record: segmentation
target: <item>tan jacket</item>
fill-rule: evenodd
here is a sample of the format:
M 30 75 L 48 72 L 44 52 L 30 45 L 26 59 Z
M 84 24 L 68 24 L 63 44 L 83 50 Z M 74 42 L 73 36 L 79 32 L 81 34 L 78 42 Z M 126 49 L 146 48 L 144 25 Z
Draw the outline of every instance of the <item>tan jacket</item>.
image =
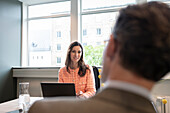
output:
M 97 94 L 93 97 L 85 100 L 72 98 L 54 98 L 47 100 L 42 100 L 35 103 L 33 105 L 30 109 L 29 113 L 156 113 L 156 112 L 151 102 L 147 99 L 143 97 L 129 92 L 111 88 L 107 88 Z

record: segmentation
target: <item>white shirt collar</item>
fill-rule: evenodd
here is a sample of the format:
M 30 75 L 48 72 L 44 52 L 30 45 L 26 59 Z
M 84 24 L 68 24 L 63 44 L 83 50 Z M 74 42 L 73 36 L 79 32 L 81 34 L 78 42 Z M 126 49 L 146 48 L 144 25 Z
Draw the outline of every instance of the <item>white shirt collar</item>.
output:
M 115 88 L 123 90 L 137 94 L 142 96 L 150 100 L 152 100 L 152 98 L 151 94 L 149 90 L 143 87 L 133 84 L 121 81 L 114 80 L 110 80 L 105 83 L 104 88 Z

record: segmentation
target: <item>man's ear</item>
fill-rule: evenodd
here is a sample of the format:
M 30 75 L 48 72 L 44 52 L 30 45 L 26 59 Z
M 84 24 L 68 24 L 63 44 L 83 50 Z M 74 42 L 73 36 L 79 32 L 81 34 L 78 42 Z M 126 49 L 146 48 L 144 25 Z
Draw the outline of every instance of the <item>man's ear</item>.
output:
M 116 49 L 115 51 L 116 48 L 114 36 L 111 34 L 110 37 L 107 47 L 106 53 L 109 58 L 110 56 L 111 60 L 114 56 Z

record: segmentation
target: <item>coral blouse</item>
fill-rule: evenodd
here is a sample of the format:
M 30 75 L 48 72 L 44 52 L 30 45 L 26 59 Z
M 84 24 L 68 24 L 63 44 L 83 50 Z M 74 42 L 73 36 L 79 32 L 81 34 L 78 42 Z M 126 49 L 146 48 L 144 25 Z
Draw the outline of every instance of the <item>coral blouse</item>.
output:
M 71 73 L 67 72 L 67 71 L 66 67 L 64 67 L 60 69 L 59 72 L 59 81 L 57 82 L 62 83 L 74 83 L 75 85 L 76 95 L 78 95 L 82 93 L 82 95 L 86 98 L 88 98 L 94 95 L 95 95 L 96 90 L 95 87 L 95 83 L 93 71 L 92 69 L 88 70 L 87 68 L 86 73 L 83 77 L 80 77 L 78 74 L 79 68 L 75 69 L 73 69 L 69 68 L 70 72 Z

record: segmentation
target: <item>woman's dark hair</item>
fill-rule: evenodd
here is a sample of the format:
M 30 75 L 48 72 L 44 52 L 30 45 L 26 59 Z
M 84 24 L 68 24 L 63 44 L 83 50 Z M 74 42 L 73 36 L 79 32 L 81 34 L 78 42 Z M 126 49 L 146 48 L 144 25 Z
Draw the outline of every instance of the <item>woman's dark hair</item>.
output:
M 128 7 L 121 10 L 114 29 L 113 34 L 118 46 L 119 50 L 120 62 L 123 67 L 132 71 L 145 78 L 149 79 L 153 81 L 157 81 L 159 80 L 166 74 L 170 71 L 170 10 L 169 6 L 163 3 L 159 2 L 150 2 L 140 5 L 136 5 L 128 6 Z
M 67 71 L 68 72 L 70 73 L 70 71 L 68 67 L 69 67 L 71 63 L 71 59 L 70 55 L 73 48 L 73 47 L 77 46 L 81 46 L 80 47 L 82 51 L 82 54 L 80 60 L 78 62 L 79 71 L 78 72 L 79 76 L 82 77 L 86 74 L 86 70 L 89 69 L 85 64 L 84 60 L 83 59 L 83 48 L 81 44 L 79 42 L 75 41 L 76 42 L 72 42 L 69 47 L 67 53 L 66 59 L 65 63 Z

